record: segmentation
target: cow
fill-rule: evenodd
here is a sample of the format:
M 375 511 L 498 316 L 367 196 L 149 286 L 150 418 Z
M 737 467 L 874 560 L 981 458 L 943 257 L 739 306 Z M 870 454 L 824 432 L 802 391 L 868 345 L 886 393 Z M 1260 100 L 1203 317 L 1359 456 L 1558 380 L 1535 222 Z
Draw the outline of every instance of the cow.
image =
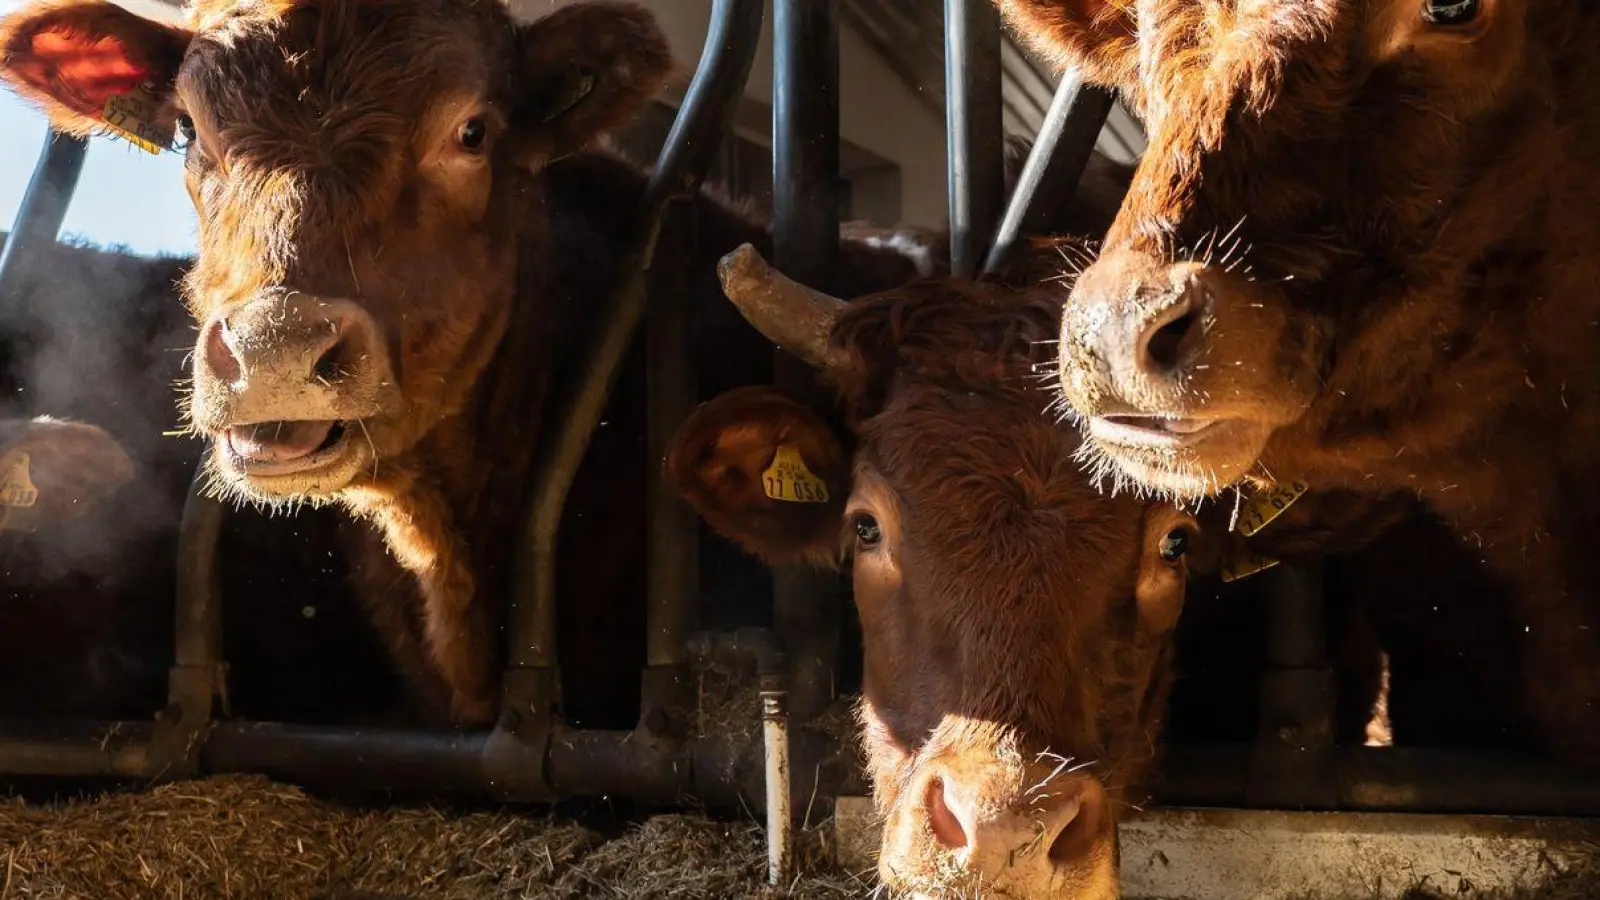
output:
M 80 135 L 116 127 L 156 146 L 174 130 L 184 141 L 187 185 L 199 216 L 199 254 L 184 278 L 184 296 L 198 330 L 183 411 L 191 432 L 210 441 L 211 483 L 232 502 L 274 509 L 333 506 L 342 512 L 340 535 L 358 591 L 430 721 L 484 725 L 496 714 L 500 620 L 540 439 L 560 413 L 549 408 L 552 381 L 594 323 L 597 301 L 616 288 L 621 250 L 640 230 L 636 215 L 647 176 L 636 167 L 588 145 L 627 120 L 660 86 L 672 65 L 665 38 L 648 12 L 626 3 L 596 2 L 570 5 L 531 23 L 515 23 L 502 4 L 451 0 L 192 3 L 180 23 L 156 23 L 102 1 L 30 2 L 0 22 L 0 78 L 48 112 L 55 128 Z M 571 561 L 601 536 L 618 559 L 641 556 L 645 531 L 583 515 L 583 509 L 629 507 L 637 520 L 647 479 L 642 442 L 642 353 L 636 349 L 571 494 L 558 555 Z M 563 595 L 582 597 L 579 613 L 609 622 L 630 613 L 602 598 L 644 594 L 641 567 L 563 565 Z M 734 339 L 711 323 L 701 328 L 699 361 L 714 358 L 739 383 L 760 380 L 771 365 L 771 346 L 731 314 Z M 902 282 L 917 273 L 916 263 L 894 248 L 844 243 L 836 287 L 856 294 Z M 700 252 L 769 240 L 764 227 L 707 194 L 698 197 Z M 615 661 L 590 654 L 564 660 L 568 683 L 614 680 Z M 714 254 L 690 261 L 689 296 L 715 297 Z
M 849 566 L 866 657 L 859 714 L 866 763 L 884 828 L 878 873 L 887 885 L 922 896 L 951 896 L 969 881 L 1009 897 L 1116 897 L 1116 812 L 1137 799 L 1156 754 L 1176 650 L 1174 634 L 1189 591 L 1216 592 L 1216 571 L 1236 548 L 1228 535 L 1231 508 L 1213 503 L 1195 515 L 1151 495 L 1102 495 L 1077 464 L 1081 435 L 1056 425 L 1048 374 L 1062 299 L 1052 287 L 926 279 L 846 303 L 790 282 L 747 247 L 727 256 L 723 274 L 730 298 L 762 333 L 817 368 L 837 399 L 837 415 L 772 387 L 740 386 L 698 407 L 671 440 L 662 477 L 717 532 L 770 565 Z M 1419 558 L 1456 561 L 1425 540 L 1443 531 L 1410 498 L 1327 491 L 1293 507 L 1251 538 L 1253 554 L 1284 560 L 1343 559 L 1375 542 L 1395 549 L 1375 566 L 1347 565 L 1345 582 L 1408 593 Z M 1331 605 L 1330 622 L 1342 684 L 1339 735 L 1361 743 L 1380 690 L 1380 653 L 1404 623 L 1365 624 L 1347 610 L 1409 605 L 1386 592 Z M 1214 621 L 1197 665 L 1211 689 L 1256 678 L 1258 644 L 1243 637 L 1260 606 L 1228 619 L 1238 593 L 1208 610 Z M 1201 740 L 1250 740 L 1257 728 L 1250 698 L 1193 698 L 1210 706 L 1183 723 Z M 1405 740 L 1432 744 L 1445 735 L 1413 710 L 1416 691 L 1407 694 Z M 1443 590 L 1485 591 L 1474 566 L 1463 566 Z M 1244 672 L 1220 671 L 1219 661 L 1246 665 Z
M 1574 763 L 1600 759 L 1600 579 L 1582 549 L 1600 521 L 1600 485 L 1589 473 L 1600 438 L 1600 381 L 1591 376 L 1600 341 L 1600 172 L 1590 152 L 1600 134 L 1599 7 L 1576 0 L 1311 0 L 1230 4 L 1204 0 L 999 0 L 1006 18 L 1024 41 L 1094 82 L 1118 90 L 1150 137 L 1125 201 L 1097 254 L 1075 279 L 1060 323 L 1060 389 L 1086 434 L 1086 462 L 1110 482 L 1187 498 L 1296 483 L 1312 490 L 1407 491 L 1424 500 L 1512 591 L 1524 696 L 1548 743 L 1570 748 Z
M 0 456 L 27 451 L 32 468 L 53 467 L 59 474 L 37 483 L 39 505 L 70 499 L 60 515 L 15 517 L 0 539 L 0 716 L 48 715 L 143 720 L 166 703 L 166 674 L 172 663 L 179 520 L 203 444 L 178 432 L 173 383 L 183 377 L 194 328 L 176 287 L 192 260 L 141 256 L 69 241 L 41 248 L 12 287 L 0 319 L 9 338 L 0 379 Z M 350 574 L 328 510 L 273 516 L 246 508 L 225 517 L 216 553 L 223 589 L 223 651 L 229 662 L 229 710 L 249 717 L 307 722 L 366 721 L 399 714 L 403 697 L 385 650 L 347 584 Z M 63 457 L 54 437 L 78 433 L 95 436 L 63 445 L 79 452 Z

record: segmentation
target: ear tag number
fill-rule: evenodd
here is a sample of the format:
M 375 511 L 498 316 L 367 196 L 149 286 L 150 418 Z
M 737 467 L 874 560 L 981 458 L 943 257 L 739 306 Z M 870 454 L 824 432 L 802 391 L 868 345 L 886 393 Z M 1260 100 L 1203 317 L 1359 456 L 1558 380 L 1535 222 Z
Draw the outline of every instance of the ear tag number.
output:
M 1308 491 L 1310 485 L 1299 481 L 1293 481 L 1286 484 L 1277 484 L 1253 494 L 1240 511 L 1233 530 L 1246 537 L 1253 536 L 1272 522 Z
M 129 92 L 112 96 L 107 99 L 103 111 L 103 119 L 110 128 L 134 145 L 152 154 L 158 154 L 172 147 L 172 133 L 163 135 L 158 125 L 162 111 L 162 105 L 147 85 L 142 85 Z
M 807 468 L 796 446 L 790 443 L 779 446 L 772 462 L 762 474 L 763 489 L 768 498 L 779 501 L 805 503 L 827 503 L 830 498 L 826 483 Z

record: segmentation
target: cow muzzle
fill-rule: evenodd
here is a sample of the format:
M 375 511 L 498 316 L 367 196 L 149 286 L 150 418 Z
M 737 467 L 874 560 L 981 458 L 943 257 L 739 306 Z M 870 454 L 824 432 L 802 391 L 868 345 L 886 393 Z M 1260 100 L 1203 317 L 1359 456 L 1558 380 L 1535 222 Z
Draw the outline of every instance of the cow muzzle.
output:
M 919 897 L 965 896 L 971 891 L 1018 900 L 1115 900 L 1119 895 L 1116 861 L 1115 824 L 1103 785 L 1087 774 L 1046 767 L 1042 771 L 981 760 L 976 753 L 930 765 L 889 816 L 880 857 L 880 875 L 886 883 Z
M 327 299 L 288 290 L 274 290 L 213 314 L 202 326 L 195 356 L 191 417 L 196 429 L 214 440 L 214 460 L 221 475 L 260 499 L 331 494 L 344 487 L 376 460 L 370 433 L 375 421 L 394 414 L 399 404 L 399 393 L 388 349 L 376 320 L 359 305 L 344 299 Z
M 1213 494 L 1251 472 L 1274 429 L 1298 420 L 1310 403 L 1316 382 L 1315 350 L 1288 319 L 1288 304 L 1280 293 L 1216 266 L 1195 262 L 1174 264 L 1140 253 L 1125 251 L 1105 255 L 1080 277 L 1063 311 L 1060 339 L 1060 384 L 1066 400 L 1077 413 L 1093 446 L 1136 482 L 1183 497 Z

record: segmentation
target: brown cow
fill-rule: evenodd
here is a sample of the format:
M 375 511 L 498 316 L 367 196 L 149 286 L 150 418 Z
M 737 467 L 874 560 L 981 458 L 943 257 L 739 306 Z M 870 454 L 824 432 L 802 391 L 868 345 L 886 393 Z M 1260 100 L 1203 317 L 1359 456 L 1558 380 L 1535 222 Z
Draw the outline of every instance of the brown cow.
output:
M 1191 574 L 1216 567 L 1232 510 L 1213 503 L 1197 518 L 1147 496 L 1100 494 L 1075 462 L 1081 438 L 1046 415 L 1055 394 L 1036 374 L 1051 363 L 1061 298 L 1053 291 L 925 280 L 845 304 L 783 280 L 746 248 L 726 260 L 729 295 L 766 335 L 816 366 L 837 390 L 844 427 L 774 388 L 735 389 L 700 407 L 673 438 L 665 465 L 666 479 L 716 530 L 770 564 L 850 565 L 864 639 L 863 742 L 876 801 L 885 818 L 879 874 L 893 888 L 942 897 L 971 882 L 1007 897 L 1116 897 L 1116 809 L 1134 800 L 1155 755 L 1175 652 L 1173 637 Z M 1330 611 L 1329 628 L 1343 689 L 1337 737 L 1359 744 L 1372 714 L 1385 642 L 1409 637 L 1404 616 L 1418 617 L 1446 591 L 1492 605 L 1503 600 L 1413 500 L 1334 491 L 1298 503 L 1252 540 L 1257 551 L 1284 560 L 1334 554 L 1340 584 L 1358 591 Z M 1485 694 L 1471 683 L 1504 670 L 1473 671 L 1472 663 L 1505 661 L 1484 634 L 1433 629 L 1426 649 L 1398 646 L 1402 702 L 1395 729 L 1410 744 L 1474 736 L 1430 708 L 1444 698 L 1458 711 Z M 1237 592 L 1203 608 L 1198 663 L 1229 670 L 1200 673 L 1213 696 L 1190 692 L 1185 730 L 1203 740 L 1249 740 L 1256 728 L 1251 700 L 1260 644 L 1248 627 L 1259 604 L 1234 614 L 1241 595 Z M 1456 684 L 1427 684 L 1411 676 L 1422 662 L 1460 677 Z M 1370 561 L 1350 552 L 1382 538 Z M 1430 564 L 1447 566 L 1451 579 L 1441 582 Z
M 770 563 L 832 565 L 849 555 L 866 651 L 861 718 L 876 801 L 887 817 L 879 874 L 892 887 L 937 895 L 971 878 L 1008 897 L 1116 897 L 1115 808 L 1150 761 L 1165 688 L 1167 635 L 1181 610 L 1194 520 L 1172 507 L 1098 495 L 1073 461 L 1079 439 L 1044 414 L 1053 397 L 1032 374 L 1048 358 L 1059 307 L 1047 298 L 991 287 L 921 282 L 852 303 L 802 295 L 748 252 L 734 263 L 730 294 L 765 335 L 820 368 L 838 388 L 848 421 L 847 438 L 811 409 L 770 388 L 738 388 L 699 408 L 674 439 L 666 465 L 670 483 L 719 531 Z
M 338 503 L 357 519 L 348 530 L 363 594 L 406 670 L 424 673 L 418 688 L 460 722 L 484 722 L 494 712 L 499 598 L 504 596 L 552 376 L 616 280 L 618 251 L 635 231 L 644 175 L 610 156 L 580 151 L 591 138 L 622 122 L 659 87 L 671 64 L 665 39 L 647 11 L 604 1 L 566 7 L 530 24 L 516 24 L 502 4 L 464 0 L 196 2 L 181 27 L 143 20 L 107 2 L 33 2 L 0 24 L 1 76 L 47 109 L 57 127 L 81 134 L 106 126 L 106 104 L 143 102 L 147 136 L 180 131 L 187 141 L 187 181 L 200 218 L 200 255 L 184 284 L 200 329 L 187 408 L 194 431 L 213 440 L 216 485 L 236 499 L 274 506 Z M 856 291 L 898 283 L 915 272 L 903 256 L 846 246 L 842 277 Z M 708 199 L 702 242 L 719 250 L 762 237 L 762 230 Z M 712 256 L 706 257 L 701 294 L 714 297 Z M 630 432 L 613 451 L 638 453 Z
M 1121 93 L 1147 126 L 1150 143 L 1101 252 L 1074 283 L 1061 326 L 1061 384 L 1092 443 L 1088 455 L 1110 479 L 1185 497 L 1216 494 L 1231 485 L 1296 480 L 1318 490 L 1408 491 L 1424 499 L 1513 589 L 1525 694 L 1547 739 L 1588 763 L 1600 756 L 1600 579 L 1584 548 L 1600 523 L 1600 484 L 1590 472 L 1600 440 L 1600 381 L 1591 373 L 1600 345 L 1600 167 L 1591 158 L 1600 134 L 1600 7 L 1577 0 L 1271 0 L 1243 5 L 1200 0 L 1000 0 L 1009 20 L 1033 45 Z

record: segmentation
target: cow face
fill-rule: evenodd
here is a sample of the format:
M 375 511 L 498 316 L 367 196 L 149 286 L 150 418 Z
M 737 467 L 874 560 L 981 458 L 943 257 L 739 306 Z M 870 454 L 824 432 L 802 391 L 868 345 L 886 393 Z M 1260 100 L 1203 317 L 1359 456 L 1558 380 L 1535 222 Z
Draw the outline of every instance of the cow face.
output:
M 1149 762 L 1164 697 L 1166 647 L 1183 601 L 1189 550 L 1198 539 L 1193 519 L 1173 508 L 1098 495 L 1074 460 L 1079 438 L 1045 413 L 1051 396 L 1031 372 L 1047 351 L 1059 305 L 985 288 L 924 284 L 858 301 L 839 315 L 822 305 L 789 316 L 764 302 L 781 291 L 738 290 L 746 316 L 776 342 L 822 365 L 839 388 L 852 426 L 837 434 L 816 412 L 766 387 L 726 393 L 697 410 L 668 448 L 667 479 L 718 531 L 774 564 L 850 562 L 865 646 L 865 679 L 860 714 L 876 801 L 886 820 L 879 871 L 887 884 L 922 895 L 944 896 L 970 881 L 1010 898 L 1116 897 L 1115 811 L 1125 789 Z M 808 333 L 830 342 L 801 346 Z
M 634 111 L 658 85 L 670 64 L 666 43 L 649 14 L 631 5 L 599 2 L 570 6 L 530 24 L 514 24 L 502 4 L 456 0 L 197 2 L 182 27 L 150 22 L 103 1 L 34 2 L 0 23 L 1 77 L 47 110 L 57 128 L 81 134 L 105 128 L 107 104 L 141 96 L 147 135 L 181 135 L 188 188 L 198 213 L 200 250 L 185 289 L 199 331 L 188 410 L 195 431 L 214 440 L 213 469 L 227 489 L 255 501 L 327 500 L 373 477 L 382 462 L 404 457 L 435 424 L 459 411 L 505 328 L 517 287 L 537 265 L 522 248 L 540 237 L 536 172 Z
M 1349 433 L 1351 422 L 1330 422 L 1335 405 L 1369 416 L 1377 391 L 1420 390 L 1437 366 L 1421 360 L 1424 353 L 1466 354 L 1478 328 L 1465 326 L 1462 294 L 1488 249 L 1528 223 L 1559 164 L 1556 62 L 1528 52 L 1537 43 L 1597 31 L 1576 3 L 1531 4 L 1514 0 L 999 0 L 1013 26 L 1035 46 L 1119 92 L 1146 125 L 1150 143 L 1098 258 L 1075 281 L 1061 326 L 1061 387 L 1114 473 L 1178 495 L 1213 494 L 1241 477 L 1272 476 L 1257 465 L 1271 437 L 1292 426 Z M 1375 429 L 1393 428 L 1409 404 L 1397 399 Z

